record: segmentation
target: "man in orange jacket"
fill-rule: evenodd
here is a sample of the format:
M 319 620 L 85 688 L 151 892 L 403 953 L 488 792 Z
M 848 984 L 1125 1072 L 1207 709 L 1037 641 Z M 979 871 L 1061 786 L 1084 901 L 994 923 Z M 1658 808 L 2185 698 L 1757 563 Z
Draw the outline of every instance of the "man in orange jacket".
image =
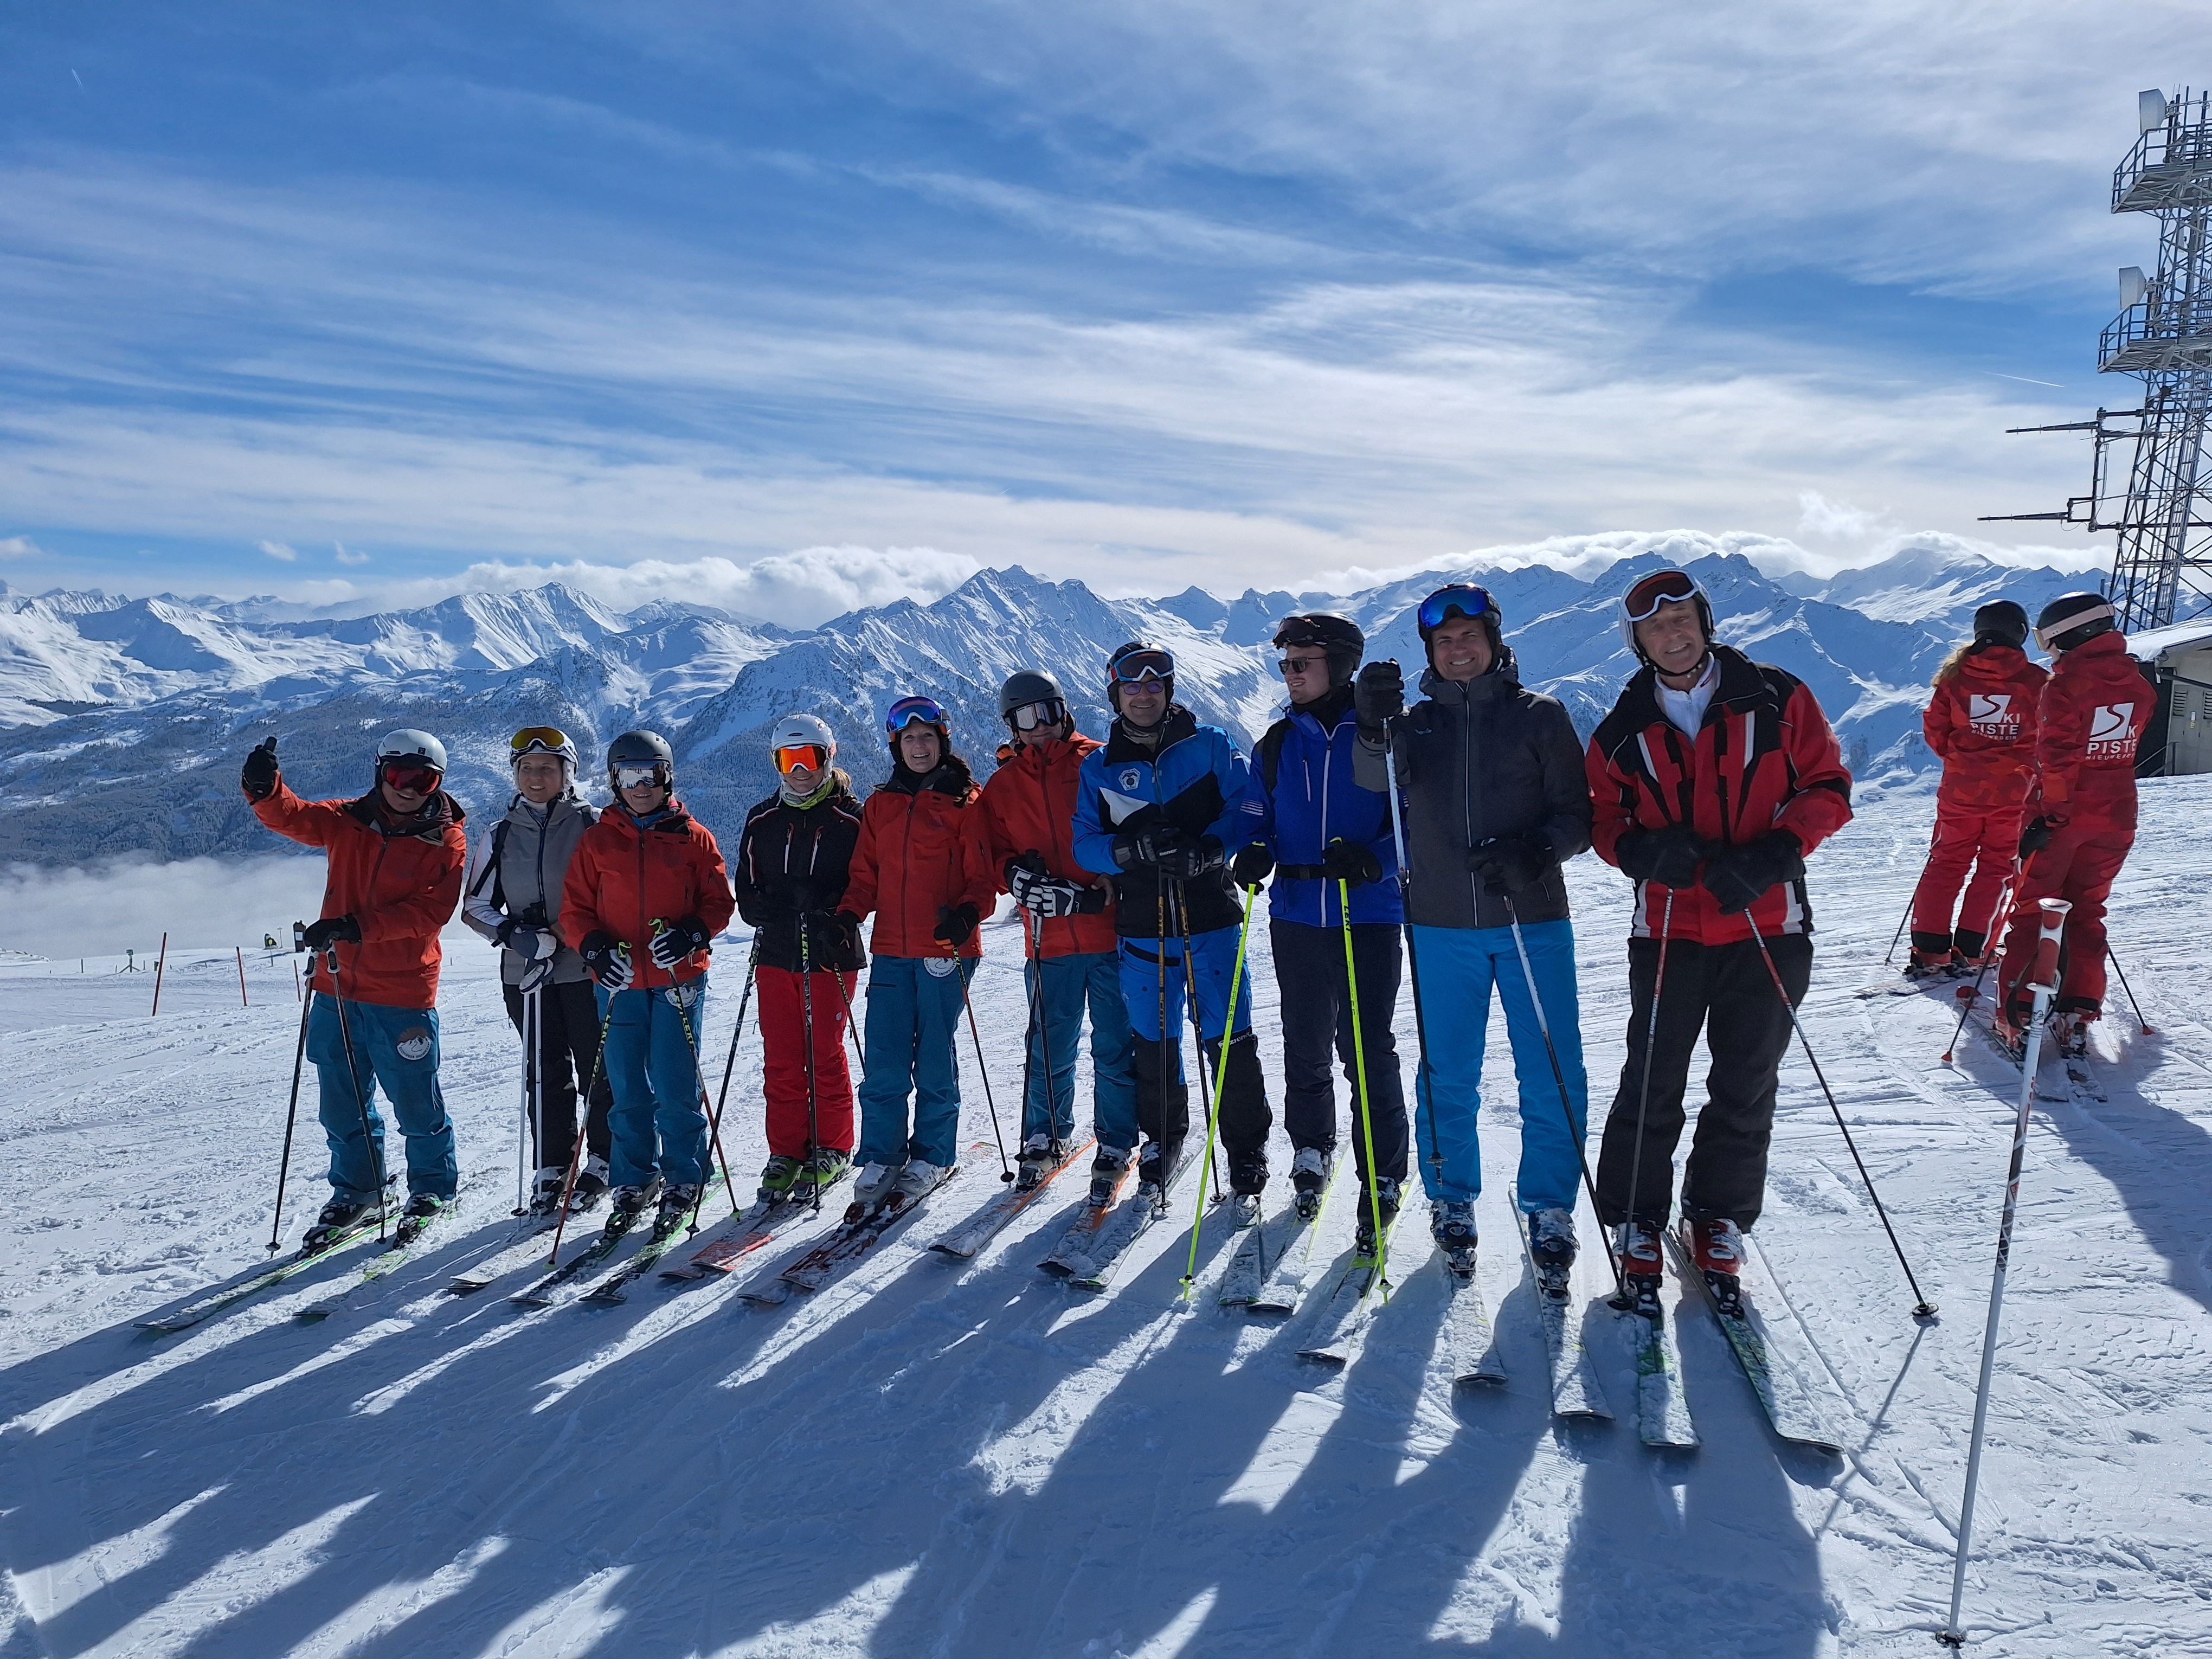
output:
M 1076 732 L 1060 687 L 1050 674 L 1024 669 L 1010 677 L 1000 688 L 1000 714 L 1011 730 L 1013 750 L 983 787 L 981 801 L 992 867 L 1020 908 L 1029 963 L 1030 1003 L 1018 1187 L 1030 1188 L 1060 1162 L 1073 1137 L 1076 1059 L 1086 1006 L 1092 1030 L 1093 1120 L 1097 1146 L 1093 1170 L 1093 1202 L 1108 1203 L 1138 1141 L 1133 1032 L 1121 988 L 1118 947 L 1109 882 L 1077 865 L 1071 846 L 1081 762 L 1101 744 Z
M 447 757 L 438 738 L 412 729 L 387 733 L 376 748 L 373 787 L 357 799 L 305 802 L 283 785 L 272 736 L 250 753 L 241 772 L 241 787 L 260 822 L 278 834 L 327 853 L 328 872 L 320 919 L 304 932 L 307 947 L 314 953 L 307 1052 L 318 1068 L 320 1121 L 329 1145 L 331 1195 L 304 1242 L 307 1249 L 327 1248 L 377 1219 L 386 1182 L 383 1125 L 373 1096 L 382 1086 L 404 1138 L 409 1196 L 398 1228 L 400 1243 L 410 1242 L 453 1198 L 458 1184 L 454 1137 L 439 1085 L 439 1024 L 434 1005 L 442 955 L 439 932 L 458 907 L 465 850 L 463 809 L 441 787 Z

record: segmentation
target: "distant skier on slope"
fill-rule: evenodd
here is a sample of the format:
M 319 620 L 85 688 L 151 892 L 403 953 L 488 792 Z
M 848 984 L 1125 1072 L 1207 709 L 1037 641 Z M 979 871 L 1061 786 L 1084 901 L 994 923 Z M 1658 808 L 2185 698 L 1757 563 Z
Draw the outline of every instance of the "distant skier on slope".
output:
M 1231 1034 L 1218 1115 L 1231 1186 L 1239 1194 L 1260 1194 L 1267 1176 L 1265 1142 L 1272 1121 L 1252 1030 L 1249 971 L 1230 1007 L 1230 986 L 1243 911 L 1224 866 L 1225 848 L 1247 844 L 1261 811 L 1244 757 L 1221 728 L 1202 725 L 1174 698 L 1175 662 L 1171 653 L 1133 641 L 1115 649 L 1108 663 L 1108 695 L 1116 712 L 1106 744 L 1083 759 L 1073 823 L 1073 854 L 1084 869 L 1114 877 L 1122 994 L 1133 1031 L 1138 1117 L 1146 1140 L 1139 1153 L 1139 1182 L 1158 1202 L 1171 1179 L 1190 1125 L 1181 1042 L 1187 981 L 1195 986 L 1203 1063 L 1212 1074 L 1224 1030 Z
M 2037 641 L 2056 661 L 2039 698 L 2036 726 L 2036 771 L 2027 805 L 2033 816 L 2018 844 L 2027 865 L 1998 975 L 1998 1035 L 2016 1048 L 2023 1042 L 2033 1005 L 2026 981 L 2035 954 L 2040 900 L 2052 896 L 2070 902 L 2062 947 L 2063 976 L 2052 1008 L 2059 1043 L 2069 1054 L 2084 1052 L 2087 1025 L 2100 1016 L 2106 984 L 2106 908 L 2110 890 L 2134 843 L 2138 805 L 2134 763 L 2154 696 L 2118 629 L 2114 608 L 2100 594 L 2081 592 L 2052 600 L 2037 618 Z
M 1626 1062 L 1603 1136 L 1597 1181 L 1601 1221 L 1622 1228 L 1622 1264 L 1642 1310 L 1656 1313 L 1662 1267 L 1660 1237 L 1671 1210 L 1674 1151 L 1684 1125 L 1687 1075 L 1701 1027 L 1712 1060 L 1681 1193 L 1698 1269 L 1734 1286 L 1742 1260 L 1741 1237 L 1760 1214 L 1780 1058 L 1792 1032 L 1790 1013 L 1808 989 L 1813 957 L 1811 912 L 1804 883 L 1805 857 L 1850 818 L 1850 781 L 1829 724 L 1809 689 L 1792 676 L 1715 641 L 1709 599 L 1687 572 L 1662 569 L 1630 585 L 1617 609 L 1621 635 L 1642 664 L 1594 735 L 1586 754 L 1596 851 L 1638 883 L 1629 951 L 1631 996 Z M 1654 1027 L 1654 985 L 1664 976 Z
M 371 787 L 358 799 L 304 802 L 283 783 L 273 735 L 249 754 L 241 772 L 241 787 L 262 823 L 291 840 L 325 850 L 329 867 L 320 917 L 304 934 L 313 959 L 309 982 L 318 999 L 308 1017 L 307 1054 L 318 1069 L 320 1121 L 330 1147 L 331 1197 L 306 1238 L 311 1249 L 362 1220 L 382 1199 L 385 1130 L 373 1096 L 382 1086 L 405 1140 L 408 1195 L 400 1230 L 410 1237 L 453 1200 L 458 1182 L 454 1137 L 439 1085 L 439 1024 L 435 1002 L 442 954 L 439 932 L 457 907 L 466 849 L 462 807 L 441 787 L 447 758 L 437 738 L 407 728 L 389 733 L 376 746 Z
M 750 810 L 731 871 L 738 911 L 755 930 L 755 978 L 763 1048 L 763 1087 L 769 1155 L 757 1192 L 762 1200 L 812 1193 L 836 1184 L 849 1165 L 854 1144 L 854 1097 L 844 1045 L 848 1008 L 866 958 L 854 922 L 834 914 L 845 899 L 861 823 L 861 806 L 848 775 L 836 765 L 836 743 L 826 722 L 802 712 L 778 720 L 771 733 L 772 756 L 782 781 L 775 793 Z
M 971 769 L 951 745 L 949 714 L 933 697 L 914 694 L 894 701 L 884 720 L 892 773 L 866 799 L 839 916 L 852 924 L 874 915 L 860 1107 L 862 1122 L 854 1197 L 860 1205 L 878 1207 L 896 1194 L 904 1204 L 918 1201 L 955 1173 L 958 1159 L 960 1091 L 956 1046 L 969 977 L 981 954 L 977 925 L 996 902 Z
M 579 1091 L 590 1086 L 585 1127 L 587 1157 L 574 1182 L 571 1211 L 589 1210 L 608 1190 L 611 1088 L 597 1055 L 600 1018 L 587 969 L 557 932 L 562 886 L 576 845 L 599 813 L 576 792 L 578 750 L 565 732 L 549 726 L 517 731 L 509 745 L 515 793 L 503 817 L 473 843 L 464 878 L 462 915 L 465 925 L 501 949 L 501 993 L 511 1020 L 527 1042 L 526 994 L 535 994 L 538 1055 L 524 1061 L 537 1084 L 530 1129 L 536 1162 L 528 1210 L 533 1216 L 550 1216 L 558 1206 L 574 1148 Z
M 1943 763 L 1931 851 L 1913 896 L 1907 977 L 1922 978 L 1978 968 L 2005 919 L 1994 915 L 2014 861 L 2026 794 L 2033 773 L 2037 703 L 2048 674 L 2021 650 L 2029 629 L 2025 610 L 2014 601 L 2000 599 L 1975 611 L 1973 639 L 1953 652 L 1938 670 L 1923 723 L 1928 746 Z
M 1000 690 L 1000 710 L 1011 732 L 1012 750 L 981 789 L 982 826 L 1000 884 L 1022 908 L 1033 1007 L 1018 1186 L 1032 1188 L 1061 1159 L 1074 1134 L 1076 1057 L 1087 1006 L 1091 1027 L 1094 1199 L 1109 1200 L 1135 1151 L 1139 1137 L 1131 1025 L 1121 994 L 1110 881 L 1082 868 L 1073 854 L 1073 822 L 1083 760 L 1103 745 L 1076 731 L 1060 685 L 1051 675 L 1025 669 L 1009 677 Z
M 1293 1202 L 1309 1219 L 1317 1213 L 1338 1151 L 1337 1116 L 1331 1068 L 1332 1049 L 1352 1090 L 1352 1149 L 1361 1180 L 1356 1227 L 1361 1253 L 1374 1254 L 1376 1223 L 1387 1231 L 1397 1212 L 1407 1170 L 1407 1132 L 1400 1063 L 1392 1028 L 1400 983 L 1402 916 L 1389 799 L 1380 781 L 1358 779 L 1352 677 L 1364 652 L 1364 636 L 1351 618 L 1325 611 L 1287 617 L 1273 636 L 1289 702 L 1255 746 L 1251 772 L 1262 809 L 1247 846 L 1231 860 L 1231 877 L 1241 888 L 1275 875 L 1269 894 L 1269 933 L 1282 1012 L 1285 1125 L 1293 1149 Z M 1347 982 L 1345 908 L 1338 883 L 1349 892 L 1349 930 L 1361 1029 L 1354 1046 L 1352 985 Z M 1376 1167 L 1368 1168 L 1370 1136 Z
M 698 1054 L 712 940 L 733 915 L 735 902 L 713 833 L 687 813 L 673 793 L 673 756 L 665 738 L 647 730 L 618 735 L 608 746 L 605 768 L 616 799 L 581 836 L 564 881 L 559 921 L 563 938 L 580 956 L 596 981 L 605 1044 L 604 1067 L 612 1085 L 610 1231 L 625 1230 L 659 1197 L 656 1231 L 667 1231 L 695 1207 L 709 1172 L 708 1131 Z
M 1493 598 L 1480 586 L 1452 584 L 1426 597 L 1415 615 L 1429 663 L 1419 685 L 1426 698 L 1407 712 L 1398 665 L 1379 661 L 1361 671 L 1357 690 L 1361 781 L 1386 785 L 1385 728 L 1405 798 L 1408 897 L 1427 1050 L 1414 1113 L 1436 1243 L 1453 1272 L 1472 1273 L 1476 1240 L 1474 1203 L 1482 1185 L 1477 1123 L 1492 987 L 1505 1012 L 1517 1084 L 1522 1143 L 1516 1194 L 1537 1261 L 1563 1273 L 1577 1249 L 1573 1218 L 1588 1111 L 1572 931 L 1562 864 L 1589 846 L 1591 807 L 1580 748 L 1563 704 L 1523 686 Z M 1525 949 L 1552 1037 L 1549 1053 L 1520 957 Z M 1563 1078 L 1573 1126 L 1559 1097 Z

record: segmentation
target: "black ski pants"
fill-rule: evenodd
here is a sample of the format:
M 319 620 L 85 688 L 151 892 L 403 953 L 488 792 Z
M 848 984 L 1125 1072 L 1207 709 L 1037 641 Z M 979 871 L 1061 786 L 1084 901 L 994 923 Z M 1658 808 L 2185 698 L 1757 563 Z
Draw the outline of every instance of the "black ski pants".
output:
M 1635 1219 L 1663 1226 L 1671 1211 L 1673 1156 L 1686 1121 L 1685 1094 L 1698 1034 L 1704 1030 L 1711 1064 L 1684 1176 L 1681 1212 L 1688 1219 L 1727 1218 L 1747 1231 L 1757 1222 L 1762 1205 L 1779 1064 L 1792 1034 L 1790 1013 L 1808 990 L 1814 950 L 1808 935 L 1784 933 L 1765 942 L 1790 1000 L 1786 1007 L 1754 939 L 1711 946 L 1674 939 L 1665 945 L 1665 971 L 1645 1103 L 1644 1065 L 1662 941 L 1639 938 L 1629 941 L 1631 1000 L 1626 1062 L 1603 1134 L 1596 1180 L 1601 1218 L 1608 1225 L 1629 1220 L 1632 1193 Z M 1639 1115 L 1643 1128 L 1640 1164 L 1636 1152 Z
M 609 1113 L 613 1101 L 611 1083 L 596 1062 L 601 1024 L 591 980 L 546 983 L 538 993 L 539 1054 L 538 1060 L 539 1096 L 532 1136 L 537 1150 L 535 1168 L 566 1167 L 574 1155 L 577 1099 L 580 1085 L 597 1071 L 586 1112 L 586 1142 L 590 1154 L 605 1159 L 610 1156 Z M 524 994 L 514 985 L 502 985 L 503 999 L 519 1036 L 524 1032 Z
M 1273 920 L 1269 926 L 1284 1030 L 1285 1124 L 1294 1148 L 1313 1148 L 1334 1154 L 1339 1143 L 1331 1054 L 1340 1062 L 1352 1100 L 1352 1146 L 1363 1181 L 1367 1174 L 1366 1134 L 1361 1126 L 1358 1054 L 1364 1051 L 1366 1088 L 1373 1115 L 1372 1137 L 1379 1178 L 1404 1180 L 1407 1166 L 1407 1119 L 1393 1023 L 1401 972 L 1401 930 L 1395 923 L 1353 923 L 1351 931 L 1360 1014 L 1360 1051 L 1355 1051 L 1342 929 Z
M 1225 1154 L 1231 1158 L 1262 1154 L 1273 1120 L 1259 1061 L 1256 1034 L 1249 1030 L 1231 1036 L 1218 1112 L 1220 1137 Z M 1174 1147 L 1190 1133 L 1190 1088 L 1177 1077 L 1181 1042 L 1138 1036 L 1133 1047 L 1139 1128 L 1146 1138 Z M 1218 1043 L 1208 1042 L 1200 1058 L 1209 1091 L 1223 1060 Z

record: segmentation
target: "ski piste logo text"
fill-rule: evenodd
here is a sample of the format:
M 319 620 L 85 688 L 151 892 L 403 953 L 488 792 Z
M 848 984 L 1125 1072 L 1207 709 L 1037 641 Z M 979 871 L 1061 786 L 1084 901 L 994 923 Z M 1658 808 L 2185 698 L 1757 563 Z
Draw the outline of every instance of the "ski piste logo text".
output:
M 2134 718 L 2136 704 L 2128 702 L 2098 707 L 2093 714 L 2087 746 L 2087 757 L 2092 760 L 2133 762 L 2138 740 Z
M 2020 734 L 2020 719 L 2013 707 L 2014 698 L 2011 693 L 1969 694 L 1968 710 L 1970 725 L 1978 736 L 2002 741 L 2016 741 Z

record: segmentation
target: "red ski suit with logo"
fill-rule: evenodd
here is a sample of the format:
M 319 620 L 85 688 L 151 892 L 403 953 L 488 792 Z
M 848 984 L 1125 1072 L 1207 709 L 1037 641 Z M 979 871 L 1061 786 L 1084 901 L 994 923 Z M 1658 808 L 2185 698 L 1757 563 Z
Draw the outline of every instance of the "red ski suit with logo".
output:
M 1955 947 L 1968 957 L 1979 957 L 2005 920 L 1993 914 L 2015 858 L 2024 804 L 2034 773 L 2037 707 L 2048 673 L 2014 646 L 1990 644 L 1971 649 L 1938 684 L 1923 716 L 1923 732 L 1930 750 L 1944 763 L 1931 851 L 1913 898 L 1911 927 L 1915 948 L 1937 956 Z
M 1076 862 L 1072 850 L 1073 823 L 1083 758 L 1103 744 L 1078 732 L 1068 738 L 1039 746 L 1019 745 L 984 784 L 980 800 L 990 864 L 1000 890 L 1006 890 L 1006 866 L 1010 860 L 1032 851 L 1041 855 L 1049 876 L 1089 888 L 1101 878 Z M 1044 957 L 1114 952 L 1119 948 L 1111 903 L 1098 914 L 1030 919 L 1035 945 L 1030 954 Z
M 2153 710 L 2154 695 L 2118 631 L 2100 635 L 2060 655 L 2039 697 L 2035 746 L 2036 775 L 2027 809 L 2054 824 L 2052 840 L 2027 860 L 1999 975 L 2003 994 L 2017 1006 L 2027 1002 L 2026 976 L 2033 964 L 2042 898 L 2057 897 L 2071 902 L 2062 946 L 2063 975 L 2054 1007 L 2095 1015 L 2101 1010 L 2106 983 L 2106 906 L 2111 888 L 2134 842 L 2137 811 L 2135 764 L 2138 743 Z

